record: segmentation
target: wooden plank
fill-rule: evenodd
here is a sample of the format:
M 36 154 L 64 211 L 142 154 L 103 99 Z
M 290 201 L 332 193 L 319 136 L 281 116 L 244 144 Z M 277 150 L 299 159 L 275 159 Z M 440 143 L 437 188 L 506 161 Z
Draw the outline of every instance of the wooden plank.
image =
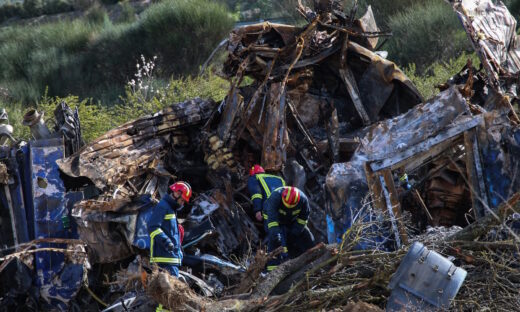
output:
M 371 121 L 365 109 L 361 100 L 359 91 L 352 72 L 349 67 L 345 67 L 338 70 L 345 85 L 355 107 L 363 122 L 363 125 L 370 125 Z
M 393 179 L 392 172 L 388 169 L 381 172 L 384 183 L 384 187 L 386 186 L 388 193 L 385 193 L 385 195 L 388 194 L 388 202 L 392 205 L 388 207 L 388 211 L 392 211 L 393 215 L 394 215 L 396 224 L 400 235 L 401 240 L 403 244 L 408 244 L 408 238 L 404 224 L 402 218 L 402 211 Z
M 379 211 L 384 211 L 385 209 L 385 205 L 384 201 L 382 197 L 382 190 L 380 181 L 376 177 L 371 169 L 369 164 L 365 163 L 364 165 L 365 173 L 369 190 L 371 194 L 373 205 L 375 208 L 381 210 Z
M 426 163 L 431 161 L 438 157 L 441 154 L 445 153 L 446 150 L 458 143 L 462 141 L 463 134 L 461 134 L 434 146 L 428 150 L 422 153 L 413 156 L 403 161 L 393 165 L 389 168 L 392 170 L 399 168 L 404 168 L 404 172 L 412 172 L 421 167 Z
M 375 161 L 371 163 L 371 168 L 373 171 L 377 171 L 388 168 L 420 153 L 426 152 L 434 146 L 458 135 L 482 123 L 484 118 L 480 115 L 447 130 L 442 132 L 434 137 L 428 139 L 408 148 L 404 151 L 382 160 Z

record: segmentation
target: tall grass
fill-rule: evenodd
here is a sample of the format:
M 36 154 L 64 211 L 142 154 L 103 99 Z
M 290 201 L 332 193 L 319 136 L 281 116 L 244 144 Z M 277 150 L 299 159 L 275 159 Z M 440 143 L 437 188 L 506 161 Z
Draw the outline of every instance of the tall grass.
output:
M 214 47 L 224 38 L 233 25 L 233 21 L 224 6 L 209 0 L 165 0 L 151 6 L 142 15 L 140 19 L 130 23 L 112 24 L 101 8 L 93 8 L 84 18 L 70 22 L 64 21 L 36 26 L 21 26 L 2 28 L 0 35 L 0 87 L 7 88 L 10 98 L 15 102 L 20 101 L 27 103 L 36 102 L 47 87 L 51 96 L 66 96 L 72 93 L 86 99 L 91 97 L 108 102 L 115 100 L 124 92 L 124 85 L 134 71 L 136 62 L 141 54 L 147 57 L 158 56 L 158 62 L 162 70 L 158 75 L 167 79 L 172 75 L 186 75 L 195 72 Z

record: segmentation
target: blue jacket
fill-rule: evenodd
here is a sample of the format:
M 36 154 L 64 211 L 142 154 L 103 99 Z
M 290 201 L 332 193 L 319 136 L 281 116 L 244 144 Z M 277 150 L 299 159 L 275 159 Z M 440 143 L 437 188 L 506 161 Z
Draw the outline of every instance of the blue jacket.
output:
M 249 177 L 247 186 L 250 194 L 253 205 L 254 212 L 262 211 L 265 200 L 270 197 L 271 193 L 276 189 L 285 186 L 285 181 L 281 177 L 264 173 L 260 173 L 253 176 Z
M 310 212 L 310 206 L 309 201 L 305 194 L 300 190 L 300 199 L 298 204 L 294 208 L 289 208 L 284 205 L 282 201 L 282 195 L 283 189 L 279 189 L 274 191 L 264 204 L 264 212 L 267 216 L 268 231 L 269 237 L 281 233 L 280 225 L 285 225 L 294 227 L 295 232 L 301 231 L 307 224 Z
M 181 206 L 169 195 L 165 195 L 155 207 L 148 224 L 148 230 L 150 234 L 150 262 L 171 264 L 180 266 L 182 261 L 183 254 L 182 253 L 180 242 L 179 232 L 177 224 L 176 211 Z M 174 247 L 172 252 L 169 252 L 167 247 L 171 241 Z

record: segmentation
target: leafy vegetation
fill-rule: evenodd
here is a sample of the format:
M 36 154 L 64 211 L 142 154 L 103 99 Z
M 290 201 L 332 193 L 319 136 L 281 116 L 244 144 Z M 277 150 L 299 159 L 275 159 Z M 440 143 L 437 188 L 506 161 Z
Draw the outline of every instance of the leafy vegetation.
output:
M 31 103 L 37 101 L 47 87 L 50 95 L 57 96 L 77 95 L 81 98 L 93 98 L 106 103 L 115 101 L 124 91 L 124 85 L 133 72 L 136 61 L 141 54 L 147 57 L 158 56 L 157 61 L 161 70 L 158 74 L 161 78 L 168 79 L 173 75 L 184 75 L 196 72 L 199 66 L 212 50 L 226 35 L 233 25 L 233 20 L 224 6 L 209 0 L 165 0 L 151 6 L 143 12 L 141 18 L 135 22 L 114 24 L 109 20 L 103 8 L 98 6 L 91 8 L 84 18 L 72 21 L 63 21 L 36 26 L 21 26 L 1 28 L 0 38 L 0 87 L 5 88 L 13 102 Z
M 72 108 L 78 107 L 84 139 L 89 142 L 115 127 L 126 122 L 157 111 L 172 104 L 196 97 L 209 98 L 220 101 L 224 98 L 229 86 L 228 82 L 209 72 L 202 76 L 171 79 L 166 85 L 159 87 L 153 94 L 149 94 L 149 88 L 144 88 L 155 83 L 155 78 L 150 75 L 151 79 L 143 83 L 140 88 L 133 88 L 129 84 L 125 89 L 125 95 L 121 97 L 122 103 L 117 105 L 97 103 L 90 99 L 81 99 L 77 96 L 51 97 L 45 93 L 34 107 L 38 110 L 44 112 L 47 120 L 52 124 L 54 108 L 63 100 Z M 23 115 L 29 109 L 19 104 L 6 103 L 5 106 L 0 104 L 0 107 L 5 107 L 8 112 L 10 122 L 14 128 L 14 134 L 15 138 L 30 139 L 29 128 L 22 125 Z
M 446 82 L 451 77 L 460 71 L 467 63 L 468 59 L 471 60 L 473 66 L 477 68 L 479 67 L 480 61 L 475 53 L 470 54 L 464 53 L 455 59 L 451 59 L 446 62 L 436 62 L 428 66 L 422 73 L 418 73 L 416 65 L 412 63 L 404 70 L 406 74 L 416 86 L 425 99 L 429 99 L 438 93 L 439 91 L 436 86 Z
M 437 61 L 446 60 L 457 57 L 463 53 L 472 50 L 466 34 L 451 7 L 442 1 L 432 0 L 428 0 L 423 3 L 415 4 L 403 11 L 389 17 L 389 26 L 394 34 L 387 47 L 389 54 L 389 58 L 401 65 L 405 65 L 413 62 L 417 65 L 417 69 L 421 71 L 425 70 L 429 65 Z

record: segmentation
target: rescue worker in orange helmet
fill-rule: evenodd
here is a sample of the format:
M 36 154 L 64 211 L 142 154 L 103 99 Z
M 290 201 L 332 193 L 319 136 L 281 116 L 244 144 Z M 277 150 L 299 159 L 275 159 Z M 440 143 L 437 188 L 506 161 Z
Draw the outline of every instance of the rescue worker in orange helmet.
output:
M 267 216 L 268 238 L 268 251 L 271 252 L 281 246 L 288 247 L 280 257 L 272 261 L 268 262 L 267 271 L 271 271 L 282 262 L 287 259 L 287 252 L 290 252 L 292 257 L 296 257 L 315 245 L 315 240 L 307 225 L 310 212 L 310 206 L 308 198 L 302 191 L 295 187 L 291 186 L 287 186 L 276 189 L 267 200 L 264 205 L 264 212 Z
M 170 193 L 165 195 L 159 202 L 154 209 L 149 222 L 148 229 L 151 241 L 150 250 L 150 263 L 156 263 L 161 267 L 165 269 L 172 275 L 178 277 L 179 275 L 179 268 L 182 262 L 183 255 L 181 248 L 181 241 L 179 225 L 177 222 L 177 211 L 181 209 L 185 203 L 189 202 L 192 194 L 191 186 L 186 182 L 180 181 L 173 184 L 169 187 Z
M 253 209 L 255 214 L 255 218 L 259 221 L 265 221 L 266 215 L 262 213 L 264 203 L 270 196 L 273 191 L 278 188 L 285 186 L 285 181 L 281 177 L 274 175 L 266 174 L 264 168 L 257 164 L 256 164 L 250 168 L 250 176 L 248 180 L 247 187 L 250 194 L 253 205 Z M 267 232 L 266 224 L 264 226 Z

